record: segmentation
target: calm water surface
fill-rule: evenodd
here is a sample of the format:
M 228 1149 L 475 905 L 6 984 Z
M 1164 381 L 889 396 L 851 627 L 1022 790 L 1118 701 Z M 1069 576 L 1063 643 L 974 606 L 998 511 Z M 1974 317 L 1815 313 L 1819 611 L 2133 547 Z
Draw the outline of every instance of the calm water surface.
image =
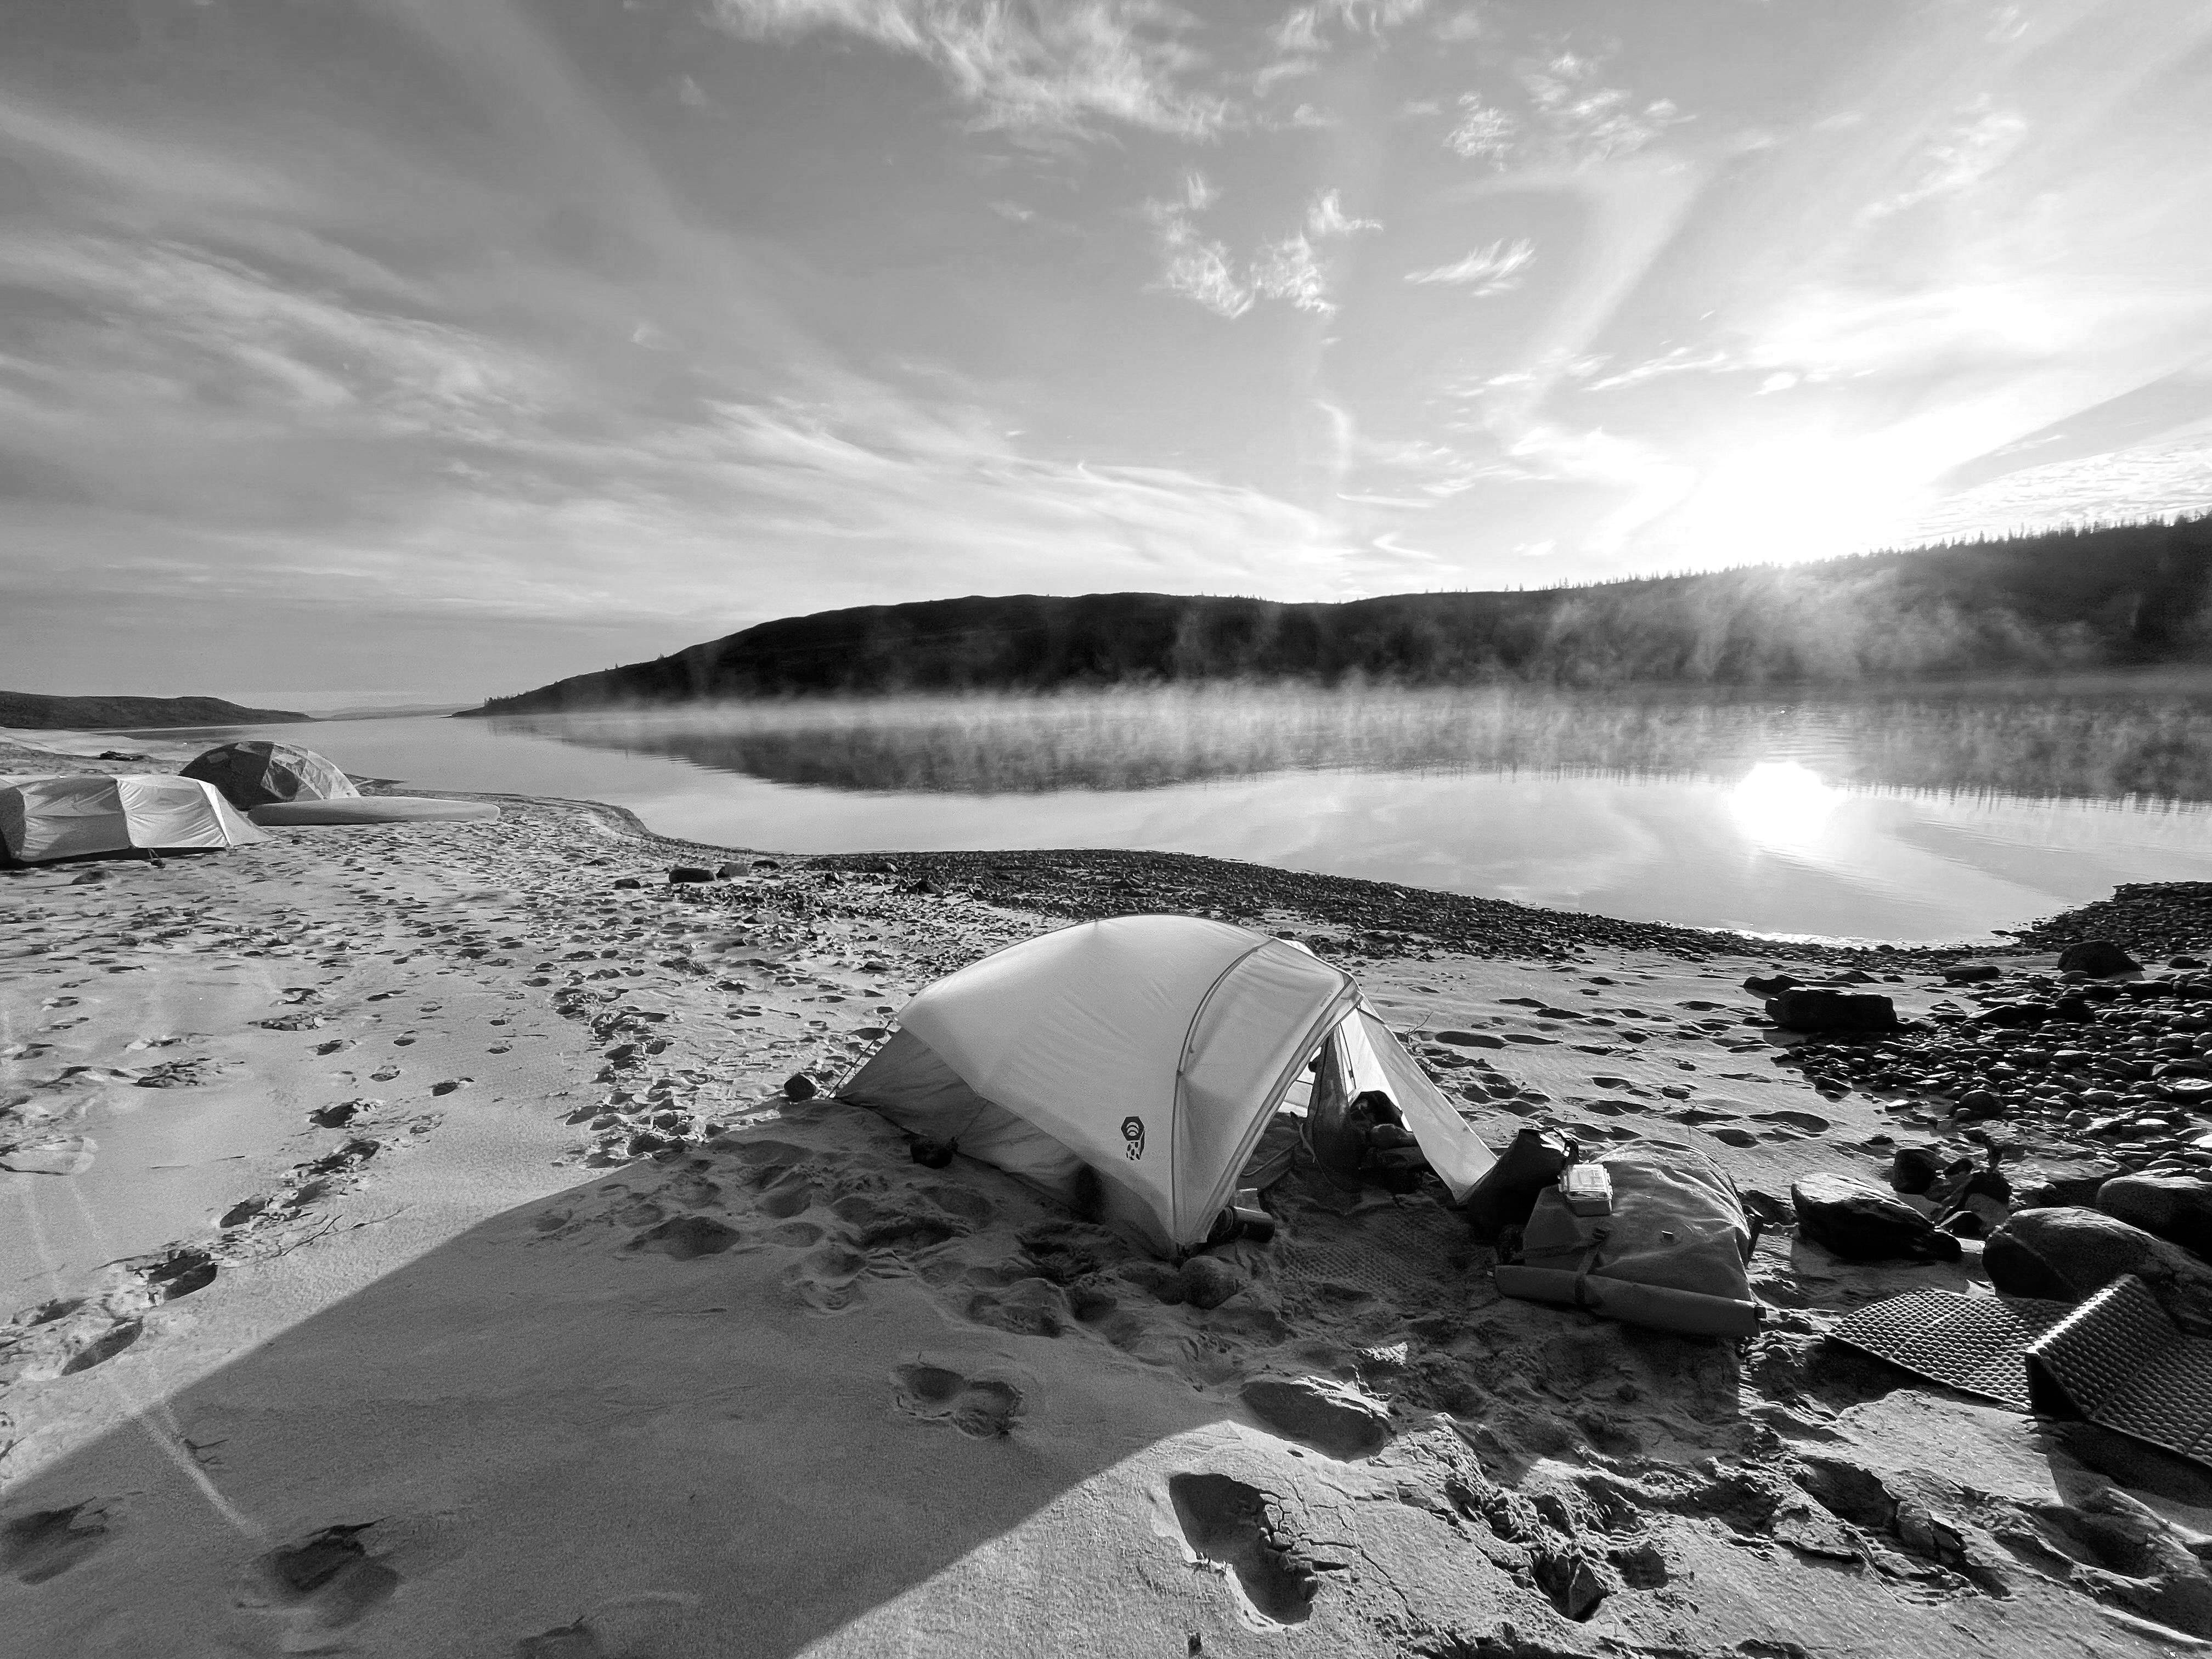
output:
M 1903 940 L 1982 938 L 2136 880 L 2212 879 L 2212 694 L 2172 684 L 2089 686 L 2063 695 L 1958 690 L 1843 699 L 1575 698 L 1493 694 L 1206 690 L 767 705 L 647 716 L 489 721 L 416 717 L 225 730 L 307 742 L 352 772 L 404 780 L 409 786 L 583 796 L 629 806 L 657 831 L 708 842 L 802 851 L 1112 847 L 1200 853 L 1655 920 L 1759 932 Z

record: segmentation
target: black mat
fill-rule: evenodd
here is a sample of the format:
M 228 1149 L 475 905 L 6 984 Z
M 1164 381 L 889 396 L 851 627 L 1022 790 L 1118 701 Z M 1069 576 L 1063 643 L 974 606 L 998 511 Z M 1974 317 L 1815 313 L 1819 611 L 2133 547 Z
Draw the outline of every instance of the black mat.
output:
M 2075 1310 L 2066 1303 L 1924 1289 L 1887 1299 L 1849 1315 L 1830 1334 L 1832 1340 L 1884 1359 L 1930 1380 L 2023 1413 L 2033 1409 L 2025 1358 L 2028 1346 Z
M 2026 1352 L 2026 1366 L 2033 1408 L 2041 1414 L 2087 1420 L 2212 1467 L 2212 1340 L 2179 1330 L 2143 1282 L 2130 1275 L 2113 1281 L 2037 1339 Z

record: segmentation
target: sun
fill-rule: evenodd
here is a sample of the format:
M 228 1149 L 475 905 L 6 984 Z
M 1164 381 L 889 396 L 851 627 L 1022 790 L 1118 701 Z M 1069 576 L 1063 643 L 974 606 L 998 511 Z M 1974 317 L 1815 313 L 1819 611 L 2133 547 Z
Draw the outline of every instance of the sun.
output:
M 1729 453 L 1708 468 L 1675 515 L 1673 529 L 1684 550 L 1703 566 L 1798 562 L 1867 550 L 1906 538 L 1924 490 L 1919 464 L 1870 442 L 1805 438 L 1763 442 Z

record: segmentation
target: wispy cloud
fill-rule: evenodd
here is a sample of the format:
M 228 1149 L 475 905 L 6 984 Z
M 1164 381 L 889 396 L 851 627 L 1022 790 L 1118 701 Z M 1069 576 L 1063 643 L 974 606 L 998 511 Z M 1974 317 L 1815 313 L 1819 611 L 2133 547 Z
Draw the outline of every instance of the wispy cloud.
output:
M 1500 240 L 1475 250 L 1454 264 L 1409 271 L 1405 280 L 1415 284 L 1443 284 L 1467 288 L 1472 298 L 1483 298 L 1518 287 L 1520 275 L 1535 258 L 1534 242 L 1524 239 L 1508 243 Z
M 1445 140 L 1449 147 L 1463 158 L 1503 165 L 1512 157 L 1521 126 L 1512 116 L 1477 93 L 1467 93 L 1459 97 L 1457 121 Z
M 1996 107 L 1986 94 L 1961 112 L 1951 125 L 1931 138 L 1916 161 L 1913 178 L 1901 190 L 1870 203 L 1862 212 L 1866 219 L 1877 219 L 1899 213 L 1932 199 L 1960 195 L 1974 188 L 1998 169 L 2020 149 L 2028 135 L 2029 122 L 2016 111 Z
M 1316 238 L 1344 237 L 1364 232 L 1379 231 L 1383 228 L 1380 221 L 1349 216 L 1343 210 L 1339 191 L 1332 189 L 1322 191 L 1316 197 L 1308 210 L 1306 225 L 1308 234 Z
M 1513 76 L 1513 94 L 1494 88 L 1462 94 L 1445 145 L 1462 157 L 1498 167 L 1538 166 L 1591 167 L 1634 155 L 1689 118 L 1670 100 L 1644 98 L 1620 85 L 1608 84 L 1601 59 L 1590 55 L 1564 50 L 1520 64 Z
M 836 30 L 927 60 L 941 72 L 957 94 L 975 108 L 979 125 L 1079 131 L 1102 119 L 1191 137 L 1218 131 L 1231 117 L 1225 100 L 1190 84 L 1200 58 L 1183 39 L 1189 24 L 1185 14 L 1154 0 L 1043 0 L 1024 5 L 1007 0 L 711 0 L 713 15 L 728 28 L 747 37 L 792 39 L 817 31 Z
M 1323 256 L 1316 246 L 1382 229 L 1381 222 L 1346 213 L 1338 190 L 1316 192 L 1306 209 L 1304 229 L 1262 244 L 1247 262 L 1235 259 L 1224 242 L 1203 235 L 1195 216 L 1214 204 L 1218 195 L 1200 173 L 1188 174 L 1180 197 L 1149 201 L 1145 209 L 1158 236 L 1164 265 L 1158 286 L 1231 319 L 1243 316 L 1260 300 L 1274 300 L 1322 318 L 1336 314 Z

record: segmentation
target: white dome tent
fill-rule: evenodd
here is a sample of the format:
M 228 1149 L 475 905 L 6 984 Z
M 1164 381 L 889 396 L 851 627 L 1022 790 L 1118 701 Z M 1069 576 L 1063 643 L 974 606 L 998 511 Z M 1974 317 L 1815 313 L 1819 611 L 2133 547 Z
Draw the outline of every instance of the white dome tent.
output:
M 178 850 L 223 848 L 264 841 L 264 834 L 240 817 L 217 790 L 207 782 L 171 775 L 0 776 L 0 841 L 11 858 L 27 863 L 131 850 Z
M 1202 1244 L 1275 1110 L 1316 1059 L 1349 1096 L 1380 1090 L 1398 1109 L 1428 1162 L 1458 1200 L 1487 1169 L 1492 1157 L 1366 1004 L 1351 975 L 1292 943 L 1229 924 L 1187 916 L 1139 915 L 1079 924 L 1010 947 L 924 988 L 900 1013 L 900 1028 L 839 1091 L 840 1098 L 875 1109 L 914 1134 L 944 1142 L 1073 1201 L 1086 1167 L 1099 1176 L 1105 1218 L 1167 1255 Z

